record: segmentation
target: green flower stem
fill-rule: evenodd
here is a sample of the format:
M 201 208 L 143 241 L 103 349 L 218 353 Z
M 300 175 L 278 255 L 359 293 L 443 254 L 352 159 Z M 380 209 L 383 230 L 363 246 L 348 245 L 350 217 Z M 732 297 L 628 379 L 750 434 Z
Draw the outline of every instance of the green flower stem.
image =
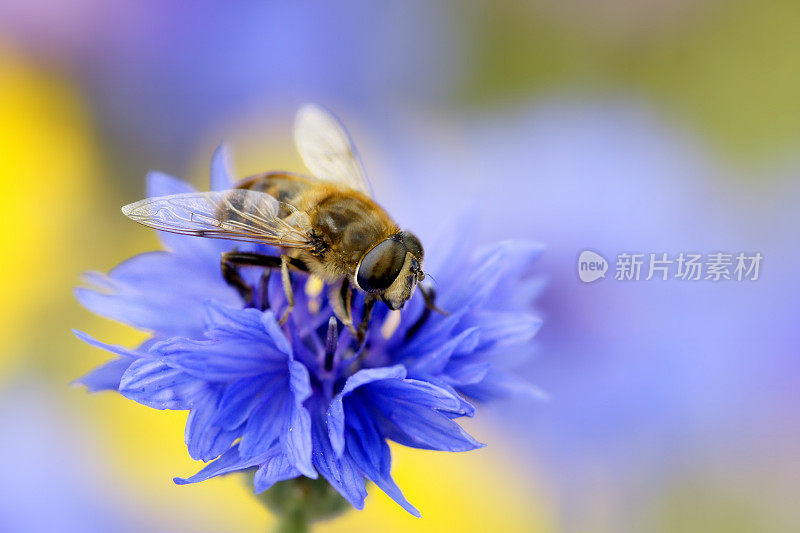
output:
M 276 530 L 277 533 L 306 533 L 310 531 L 310 526 L 308 518 L 304 512 L 299 510 L 281 515 L 279 523 Z
M 352 506 L 322 477 L 315 480 L 303 476 L 293 479 L 277 483 L 267 491 L 256 496 L 262 504 L 278 517 L 279 521 L 277 532 L 282 533 L 299 533 L 308 532 L 312 523 L 319 521 L 333 518 L 342 514 Z M 248 477 L 251 488 L 254 472 L 249 472 Z

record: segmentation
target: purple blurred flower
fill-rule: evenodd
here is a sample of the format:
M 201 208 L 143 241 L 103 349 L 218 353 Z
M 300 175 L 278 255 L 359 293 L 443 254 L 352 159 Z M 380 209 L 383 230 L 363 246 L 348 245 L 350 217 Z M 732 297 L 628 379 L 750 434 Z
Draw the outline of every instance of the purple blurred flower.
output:
M 142 161 L 158 160 L 176 166 L 195 152 L 199 135 L 259 110 L 272 115 L 305 101 L 322 101 L 342 107 L 383 109 L 391 101 L 429 102 L 451 92 L 463 64 L 458 60 L 459 32 L 448 5 L 417 0 L 394 5 L 357 0 L 334 5 L 328 2 L 277 3 L 246 0 L 235 5 L 204 0 L 189 3 L 106 0 L 0 2 L 0 34 L 37 57 L 57 59 L 84 87 L 107 142 L 114 142 L 128 158 L 120 167 L 120 175 L 125 176 Z
M 190 410 L 185 439 L 192 458 L 213 462 L 189 479 L 175 478 L 178 484 L 202 481 L 221 474 L 258 467 L 253 484 L 259 493 L 277 482 L 301 476 L 315 478 L 320 474 L 355 507 L 362 509 L 367 477 L 412 514 L 419 515 L 391 478 L 388 439 L 411 447 L 447 451 L 464 451 L 483 447 L 453 420 L 475 414 L 469 399 L 485 400 L 522 392 L 536 394 L 536 390 L 496 366 L 511 346 L 527 342 L 537 331 L 540 321 L 530 313 L 530 303 L 540 283 L 527 274 L 541 248 L 525 242 L 504 242 L 468 258 L 462 249 L 440 250 L 438 270 L 435 252 L 428 262 L 439 282 L 437 304 L 450 312 L 447 316 L 427 311 L 422 298 L 411 299 L 398 317 L 381 305 L 374 312 L 363 350 L 346 328 L 340 332 L 323 289 L 319 295 L 306 291 L 307 278 L 297 275 L 293 280 L 296 305 L 283 328 L 276 319 L 287 306 L 278 275 L 258 277 L 256 272 L 246 273 L 257 297 L 256 307 L 245 307 L 237 293 L 224 282 L 219 269 L 220 254 L 233 248 L 230 243 L 165 234 L 160 237 L 171 251 L 142 254 L 129 260 L 105 276 L 94 272 L 86 278 L 97 288 L 76 290 L 79 301 L 93 312 L 154 332 L 151 338 L 134 351 L 106 344 L 78 332 L 82 340 L 117 354 L 117 358 L 80 379 L 90 391 L 112 389 L 137 402 L 159 409 Z M 149 175 L 148 197 L 191 191 L 186 184 L 162 174 Z M 224 151 L 219 149 L 212 160 L 211 181 L 213 190 L 231 187 Z M 353 308 L 360 309 L 361 296 L 357 296 Z
M 497 410 L 521 457 L 540 465 L 560 511 L 559 531 L 617 531 L 627 529 L 640 515 L 661 504 L 678 475 L 691 484 L 701 475 L 699 466 L 723 463 L 733 477 L 749 467 L 739 457 L 777 457 L 791 427 L 797 436 L 798 331 L 796 294 L 800 294 L 796 240 L 798 186 L 775 186 L 770 180 L 739 177 L 699 139 L 640 103 L 623 98 L 595 101 L 556 99 L 500 116 L 461 117 L 457 126 L 436 128 L 435 117 L 381 119 L 396 128 L 383 144 L 392 148 L 387 184 L 398 183 L 392 213 L 437 213 L 444 194 L 454 203 L 472 201 L 470 213 L 482 222 L 477 239 L 488 241 L 512 231 L 543 238 L 549 249 L 537 266 L 547 277 L 548 289 L 539 304 L 548 326 L 536 339 L 537 348 L 549 356 L 532 360 L 518 371 L 532 377 L 553 397 L 547 408 L 531 414 L 529 406 L 517 402 L 500 405 Z M 760 251 L 766 257 L 758 282 L 684 283 L 676 280 L 624 283 L 608 279 L 584 285 L 575 273 L 578 254 L 586 248 L 599 250 L 613 264 L 617 252 Z M 425 194 L 404 198 L 401 189 L 424 190 Z M 785 172 L 793 181 L 798 168 Z M 782 472 L 798 472 L 782 464 Z
M 57 394 L 57 385 L 29 375 L 24 375 L 0 385 L 0 423 L 4 429 L 0 436 L 0 478 L 4 481 L 0 493 L 0 531 L 41 533 L 64 532 L 98 533 L 116 531 L 123 533 L 144 531 L 161 532 L 186 530 L 203 531 L 209 530 L 186 516 L 150 516 L 144 501 L 136 495 L 134 488 L 114 466 L 99 445 L 92 430 L 63 395 Z

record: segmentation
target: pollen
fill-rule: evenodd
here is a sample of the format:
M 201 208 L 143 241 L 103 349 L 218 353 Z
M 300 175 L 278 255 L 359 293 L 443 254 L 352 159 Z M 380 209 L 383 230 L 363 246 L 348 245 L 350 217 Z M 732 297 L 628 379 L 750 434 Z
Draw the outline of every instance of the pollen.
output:
M 321 304 L 321 299 L 320 297 L 324 288 L 324 282 L 319 278 L 313 275 L 308 277 L 308 280 L 305 285 L 305 294 L 309 297 L 308 305 L 310 314 L 316 314 L 319 312 Z
M 380 330 L 382 335 L 386 339 L 390 339 L 399 326 L 401 317 L 399 309 L 388 313 L 386 318 L 381 326 Z

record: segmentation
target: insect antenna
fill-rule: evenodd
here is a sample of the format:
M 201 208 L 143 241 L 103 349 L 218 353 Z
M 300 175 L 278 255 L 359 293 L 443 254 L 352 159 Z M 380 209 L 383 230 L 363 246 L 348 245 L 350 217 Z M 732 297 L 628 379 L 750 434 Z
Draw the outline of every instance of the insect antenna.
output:
M 434 276 L 429 273 L 430 272 L 425 272 L 424 274 L 426 279 L 429 278 L 434 282 L 434 285 L 438 285 L 438 283 Z

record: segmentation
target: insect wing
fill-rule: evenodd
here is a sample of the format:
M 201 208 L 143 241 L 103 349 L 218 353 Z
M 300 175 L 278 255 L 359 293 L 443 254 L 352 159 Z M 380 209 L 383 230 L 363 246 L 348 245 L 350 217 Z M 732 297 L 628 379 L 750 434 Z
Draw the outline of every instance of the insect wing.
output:
M 268 194 L 251 190 L 236 189 L 225 191 L 180 194 L 146 199 L 124 206 L 122 212 L 136 222 L 161 231 L 194 236 L 260 243 L 284 247 L 310 249 L 308 230 L 309 226 L 307 216 L 288 204 L 283 203 Z
M 315 105 L 305 105 L 297 112 L 294 129 L 295 144 L 304 163 L 317 179 L 338 183 L 371 196 L 372 192 L 361 161 L 350 135 L 339 120 L 323 108 Z

